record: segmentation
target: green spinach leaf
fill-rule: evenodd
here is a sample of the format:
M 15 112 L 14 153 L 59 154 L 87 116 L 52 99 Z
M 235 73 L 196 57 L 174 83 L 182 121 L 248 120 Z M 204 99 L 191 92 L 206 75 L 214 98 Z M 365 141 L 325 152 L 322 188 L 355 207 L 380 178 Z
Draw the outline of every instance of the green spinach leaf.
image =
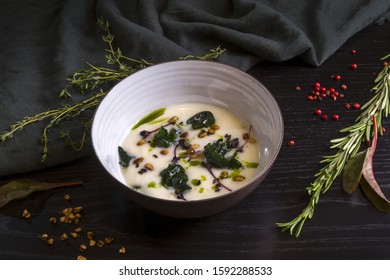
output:
M 187 124 L 191 124 L 193 129 L 199 129 L 213 125 L 215 123 L 215 119 L 213 115 L 210 111 L 202 111 L 193 116 L 187 120 Z
M 118 146 L 119 162 L 119 164 L 123 167 L 128 167 L 131 160 L 131 159 L 135 158 L 134 156 L 130 155 L 120 146 Z
M 192 188 L 186 183 L 188 182 L 188 178 L 185 172 L 185 170 L 182 166 L 175 164 L 169 164 L 167 168 L 163 170 L 160 174 L 161 178 L 161 184 L 165 187 L 173 187 L 175 190 L 175 194 L 180 198 L 184 199 L 183 193 L 187 190 L 189 190 Z
M 174 129 L 172 127 L 168 133 L 168 130 L 163 127 L 161 127 L 156 134 L 154 138 L 154 144 L 158 147 L 167 148 L 174 144 L 177 136 L 177 131 Z
M 219 139 L 213 143 L 208 143 L 204 148 L 204 153 L 207 163 L 211 165 L 212 167 L 219 168 L 238 169 L 243 167 L 240 161 L 236 157 L 237 153 L 236 152 L 231 156 L 229 158 L 228 154 L 232 149 L 238 146 L 238 139 L 234 137 L 234 139 L 223 141 L 223 139 Z

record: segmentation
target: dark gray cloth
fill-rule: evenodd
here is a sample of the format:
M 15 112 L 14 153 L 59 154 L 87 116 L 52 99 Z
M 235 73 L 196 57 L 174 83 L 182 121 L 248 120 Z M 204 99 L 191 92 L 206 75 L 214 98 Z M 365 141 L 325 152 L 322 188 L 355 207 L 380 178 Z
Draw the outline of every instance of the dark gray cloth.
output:
M 0 19 L 1 30 L 0 35 L 0 131 L 7 130 L 9 125 L 27 116 L 82 100 L 84 96 L 74 95 L 72 99 L 64 100 L 58 97 L 59 92 L 67 83 L 65 79 L 75 71 L 86 67 L 84 60 L 97 65 L 105 65 L 105 45 L 101 39 L 101 33 L 96 25 L 97 17 L 103 17 L 110 23 L 117 44 L 127 56 L 142 58 L 155 63 L 172 60 L 189 54 L 200 55 L 220 45 L 228 50 L 228 55 L 221 57 L 221 62 L 246 70 L 262 60 L 283 61 L 296 57 L 314 66 L 319 66 L 349 38 L 368 25 L 389 18 L 390 0 L 346 0 L 342 1 L 320 0 L 222 0 L 218 1 L 200 0 L 133 0 L 129 1 L 121 0 L 39 0 L 9 1 L 1 0 Z M 38 123 L 16 133 L 13 138 L 0 144 L 0 176 L 33 170 L 69 161 L 79 157 L 91 149 L 76 153 L 72 152 L 58 136 L 59 128 L 54 128 L 50 131 L 49 156 L 45 163 L 40 163 L 41 151 L 40 137 L 44 123 Z M 82 113 L 82 118 L 62 124 L 77 137 L 82 131 L 81 119 L 90 119 L 94 111 Z

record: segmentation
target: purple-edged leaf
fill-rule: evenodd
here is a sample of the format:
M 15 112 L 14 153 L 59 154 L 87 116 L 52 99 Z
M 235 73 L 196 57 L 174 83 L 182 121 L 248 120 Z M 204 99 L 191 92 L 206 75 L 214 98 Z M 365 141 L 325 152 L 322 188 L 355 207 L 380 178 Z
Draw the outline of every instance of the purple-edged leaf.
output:
M 363 191 L 371 203 L 379 210 L 385 212 L 390 212 L 390 202 L 382 192 L 380 187 L 375 178 L 373 168 L 373 157 L 375 152 L 377 141 L 377 130 L 376 119 L 374 116 L 373 121 L 374 133 L 371 147 L 367 148 L 367 153 L 363 165 L 362 175 L 360 183 Z

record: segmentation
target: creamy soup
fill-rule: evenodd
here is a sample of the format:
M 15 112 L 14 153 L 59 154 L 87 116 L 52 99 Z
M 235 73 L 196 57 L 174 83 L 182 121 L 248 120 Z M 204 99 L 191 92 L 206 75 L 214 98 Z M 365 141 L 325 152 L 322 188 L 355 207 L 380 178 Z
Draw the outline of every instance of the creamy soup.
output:
M 148 195 L 165 199 L 198 200 L 218 196 L 239 189 L 255 176 L 259 162 L 259 145 L 252 127 L 227 110 L 219 107 L 203 104 L 182 104 L 165 107 L 155 111 L 144 117 L 139 123 L 135 124 L 118 148 L 123 178 L 129 187 Z

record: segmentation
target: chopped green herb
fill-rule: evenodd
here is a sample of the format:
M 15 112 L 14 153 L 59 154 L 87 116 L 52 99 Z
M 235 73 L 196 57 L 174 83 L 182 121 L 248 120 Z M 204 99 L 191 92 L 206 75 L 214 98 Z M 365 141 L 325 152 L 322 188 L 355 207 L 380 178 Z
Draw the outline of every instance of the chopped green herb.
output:
M 131 130 L 133 130 L 144 124 L 149 123 L 153 121 L 164 114 L 166 109 L 167 108 L 160 108 L 150 113 L 142 118 L 133 126 Z
M 204 175 L 201 175 L 200 177 L 202 181 L 206 181 L 207 179 L 208 178 Z
M 229 178 L 233 178 L 241 174 L 241 171 L 239 169 L 235 169 L 237 170 L 233 170 L 229 175 Z
M 193 160 L 189 162 L 190 166 L 199 166 L 201 162 L 199 161 L 195 161 Z
M 148 183 L 147 187 L 150 188 L 156 188 L 156 183 L 153 181 L 152 181 Z
M 245 165 L 246 168 L 257 168 L 259 165 L 259 163 L 255 162 L 246 162 Z
M 162 119 L 158 119 L 154 121 L 147 123 L 151 125 L 153 124 L 165 122 L 168 118 L 160 118 Z
M 195 186 L 199 186 L 201 184 L 201 180 L 197 179 L 192 179 L 191 182 L 191 184 Z
M 187 153 L 184 151 L 185 152 L 180 152 L 178 155 L 179 158 L 182 158 L 186 157 Z
M 187 120 L 187 124 L 191 124 L 193 129 L 199 129 L 213 125 L 215 123 L 215 119 L 213 114 L 209 111 L 202 111 L 193 116 L 189 119 Z
M 131 159 L 135 158 L 134 156 L 130 155 L 120 146 L 118 146 L 119 162 L 119 164 L 123 167 L 128 167 L 131 160 Z
M 201 193 L 205 192 L 204 191 L 204 188 L 202 187 L 200 188 L 199 188 L 198 192 Z

